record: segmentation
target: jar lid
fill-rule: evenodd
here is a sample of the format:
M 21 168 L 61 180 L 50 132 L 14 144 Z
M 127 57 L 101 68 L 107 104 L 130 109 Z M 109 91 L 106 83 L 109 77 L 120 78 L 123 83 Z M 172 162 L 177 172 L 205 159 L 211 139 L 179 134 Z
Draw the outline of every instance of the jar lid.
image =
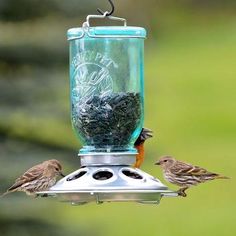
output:
M 67 34 L 67 38 L 68 40 L 72 40 L 81 38 L 85 37 L 98 38 L 146 38 L 146 31 L 144 28 L 140 27 L 120 26 L 100 26 L 98 27 L 90 27 L 86 28 L 82 27 L 78 28 L 72 28 L 68 30 Z

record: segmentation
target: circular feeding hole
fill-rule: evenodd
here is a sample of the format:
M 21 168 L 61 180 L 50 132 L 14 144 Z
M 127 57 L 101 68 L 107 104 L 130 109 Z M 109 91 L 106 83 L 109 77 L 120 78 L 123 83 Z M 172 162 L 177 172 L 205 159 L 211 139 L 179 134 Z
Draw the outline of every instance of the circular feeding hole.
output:
M 80 171 L 80 172 L 73 176 L 69 176 L 71 177 L 67 178 L 67 181 L 71 181 L 77 179 L 81 177 L 87 173 L 87 171 Z
M 137 179 L 143 179 L 143 177 L 141 175 L 134 171 L 128 170 L 122 170 L 122 173 L 126 176 L 130 178 Z
M 96 172 L 93 176 L 94 179 L 99 180 L 105 180 L 110 179 L 113 175 L 114 174 L 109 171 L 105 170 L 101 170 L 101 171 Z

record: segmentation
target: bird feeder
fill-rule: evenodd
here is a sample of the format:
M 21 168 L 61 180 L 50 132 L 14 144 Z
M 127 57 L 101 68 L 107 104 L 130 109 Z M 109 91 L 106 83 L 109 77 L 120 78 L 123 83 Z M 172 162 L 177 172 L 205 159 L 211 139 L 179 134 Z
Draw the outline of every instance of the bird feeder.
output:
M 137 151 L 134 147 L 134 143 L 140 133 L 143 126 L 144 114 L 144 41 L 146 37 L 146 32 L 145 28 L 127 26 L 125 19 L 111 16 L 107 11 L 101 15 L 89 15 L 82 27 L 69 29 L 67 35 L 70 46 L 70 85 L 71 107 L 71 117 L 73 130 L 83 146 L 79 153 L 82 167 L 62 179 L 48 191 L 39 193 L 57 196 L 63 201 L 68 201 L 74 204 L 81 204 L 90 202 L 133 201 L 145 203 L 159 203 L 162 196 L 175 196 L 176 194 L 171 191 L 157 179 L 141 170 L 132 167 Z M 104 18 L 122 22 L 124 26 L 102 26 L 92 27 L 89 22 L 93 18 L 97 19 Z

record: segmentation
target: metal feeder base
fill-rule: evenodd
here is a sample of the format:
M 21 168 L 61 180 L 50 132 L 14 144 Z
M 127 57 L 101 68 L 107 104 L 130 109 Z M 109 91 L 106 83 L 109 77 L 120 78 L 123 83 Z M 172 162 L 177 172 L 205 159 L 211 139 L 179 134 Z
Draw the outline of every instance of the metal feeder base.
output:
M 163 196 L 177 197 L 177 193 L 171 191 L 157 179 L 141 170 L 125 165 L 119 165 L 115 166 L 111 165 L 94 165 L 83 167 L 68 175 L 59 181 L 48 191 L 36 193 L 40 196 L 51 196 L 58 197 L 60 201 L 70 202 L 74 205 L 78 205 L 93 202 L 99 203 L 108 202 L 134 202 L 158 204 Z

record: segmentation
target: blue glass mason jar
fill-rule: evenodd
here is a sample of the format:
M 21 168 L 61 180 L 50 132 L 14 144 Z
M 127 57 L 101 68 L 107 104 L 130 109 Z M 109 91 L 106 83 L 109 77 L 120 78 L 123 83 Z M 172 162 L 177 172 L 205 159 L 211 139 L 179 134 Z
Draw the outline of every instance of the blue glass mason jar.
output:
M 144 40 L 146 36 L 145 28 L 122 26 L 91 27 L 84 23 L 83 27 L 69 29 L 67 34 L 70 45 L 70 84 L 71 106 L 71 116 L 73 129 L 78 137 L 83 146 L 79 153 L 84 154 L 96 152 L 137 152 L 133 147 L 134 143 L 141 131 L 143 125 L 144 109 L 144 87 L 143 83 L 144 77 L 143 63 L 144 49 Z

